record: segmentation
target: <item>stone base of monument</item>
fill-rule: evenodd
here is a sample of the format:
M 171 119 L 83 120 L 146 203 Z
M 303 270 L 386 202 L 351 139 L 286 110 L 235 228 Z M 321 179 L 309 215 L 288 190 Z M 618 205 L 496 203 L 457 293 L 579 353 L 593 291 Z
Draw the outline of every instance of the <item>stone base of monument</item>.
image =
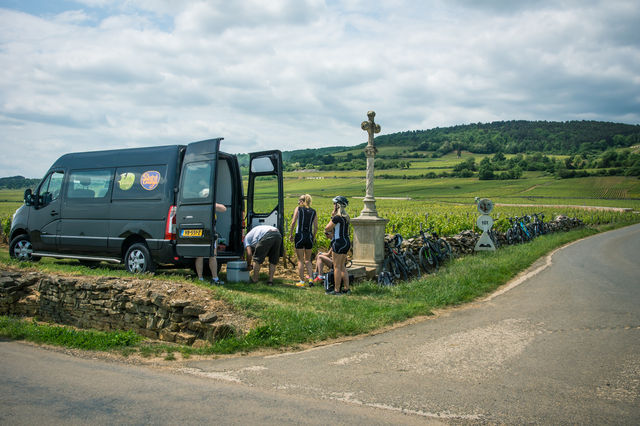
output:
M 354 267 L 347 268 L 349 274 L 353 276 L 354 278 L 354 282 L 362 281 L 368 278 L 368 276 L 366 268 L 362 266 L 352 266 Z
M 351 220 L 351 224 L 353 228 L 353 267 L 365 267 L 365 276 L 368 269 L 375 269 L 377 274 L 382 269 L 382 265 L 384 258 L 384 243 L 385 227 L 388 220 L 382 218 L 371 216 L 360 216 Z

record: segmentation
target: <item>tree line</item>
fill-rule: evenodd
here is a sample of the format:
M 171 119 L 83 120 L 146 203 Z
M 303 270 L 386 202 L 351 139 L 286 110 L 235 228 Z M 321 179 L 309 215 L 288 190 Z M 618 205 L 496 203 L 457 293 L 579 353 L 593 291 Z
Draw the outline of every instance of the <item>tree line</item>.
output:
M 376 170 L 410 168 L 412 158 L 437 158 L 449 153 L 466 151 L 477 154 L 495 154 L 475 165 L 463 162 L 456 165 L 453 172 L 431 173 L 424 177 L 444 176 L 470 177 L 476 175 L 481 179 L 518 179 L 524 170 L 542 170 L 564 178 L 606 174 L 640 176 L 640 156 L 637 151 L 640 144 L 640 125 L 591 121 L 550 122 L 546 121 L 502 121 L 484 124 L 480 123 L 425 130 L 401 132 L 377 137 L 375 142 L 378 147 L 390 146 L 399 148 L 376 156 Z M 336 147 L 319 150 L 307 149 L 285 153 L 285 170 L 307 169 L 330 170 L 365 170 L 366 161 L 363 151 L 353 155 L 353 149 L 364 148 L 365 143 L 354 147 Z M 548 155 L 565 155 L 570 157 L 564 160 L 556 160 Z M 518 154 L 514 157 L 507 160 L 504 154 Z
M 40 181 L 40 179 L 34 179 L 26 178 L 22 176 L 15 176 L 11 177 L 4 177 L 0 178 L 0 189 L 15 189 L 32 188 L 36 186 Z

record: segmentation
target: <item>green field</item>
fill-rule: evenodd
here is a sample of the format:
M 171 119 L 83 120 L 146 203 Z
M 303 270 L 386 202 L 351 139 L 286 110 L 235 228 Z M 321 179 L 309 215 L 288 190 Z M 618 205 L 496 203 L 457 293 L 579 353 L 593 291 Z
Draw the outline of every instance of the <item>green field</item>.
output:
M 640 180 L 636 178 L 615 176 L 560 179 L 544 175 L 540 172 L 527 172 L 522 179 L 498 181 L 481 181 L 476 178 L 401 179 L 376 179 L 374 183 L 375 197 L 409 197 L 416 200 L 473 204 L 475 197 L 487 197 L 498 203 L 548 204 L 602 206 L 640 209 Z M 301 193 L 308 193 L 317 197 L 330 197 L 337 194 L 355 197 L 364 195 L 365 183 L 364 173 L 347 172 L 342 174 L 334 172 L 332 176 L 326 176 L 326 172 L 289 174 L 285 179 L 285 192 L 287 196 L 294 198 Z

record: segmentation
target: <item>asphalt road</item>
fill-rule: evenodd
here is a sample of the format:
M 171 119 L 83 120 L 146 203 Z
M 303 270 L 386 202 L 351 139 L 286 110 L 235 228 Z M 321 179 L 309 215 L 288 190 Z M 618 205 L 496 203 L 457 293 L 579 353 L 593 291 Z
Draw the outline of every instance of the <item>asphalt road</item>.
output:
M 581 240 L 536 263 L 527 275 L 482 301 L 443 312 L 433 318 L 376 335 L 302 351 L 275 355 L 183 362 L 172 371 L 77 358 L 15 342 L 0 342 L 0 424 L 76 423 L 126 423 L 307 424 L 414 424 L 435 423 L 640 424 L 640 224 Z

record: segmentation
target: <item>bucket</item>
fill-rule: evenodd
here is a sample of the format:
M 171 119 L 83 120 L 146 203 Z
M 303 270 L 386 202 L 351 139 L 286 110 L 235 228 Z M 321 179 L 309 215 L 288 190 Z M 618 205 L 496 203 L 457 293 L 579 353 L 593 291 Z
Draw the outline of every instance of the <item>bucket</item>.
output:
M 232 261 L 227 263 L 227 282 L 249 282 L 249 271 L 247 271 L 247 265 L 246 261 Z

